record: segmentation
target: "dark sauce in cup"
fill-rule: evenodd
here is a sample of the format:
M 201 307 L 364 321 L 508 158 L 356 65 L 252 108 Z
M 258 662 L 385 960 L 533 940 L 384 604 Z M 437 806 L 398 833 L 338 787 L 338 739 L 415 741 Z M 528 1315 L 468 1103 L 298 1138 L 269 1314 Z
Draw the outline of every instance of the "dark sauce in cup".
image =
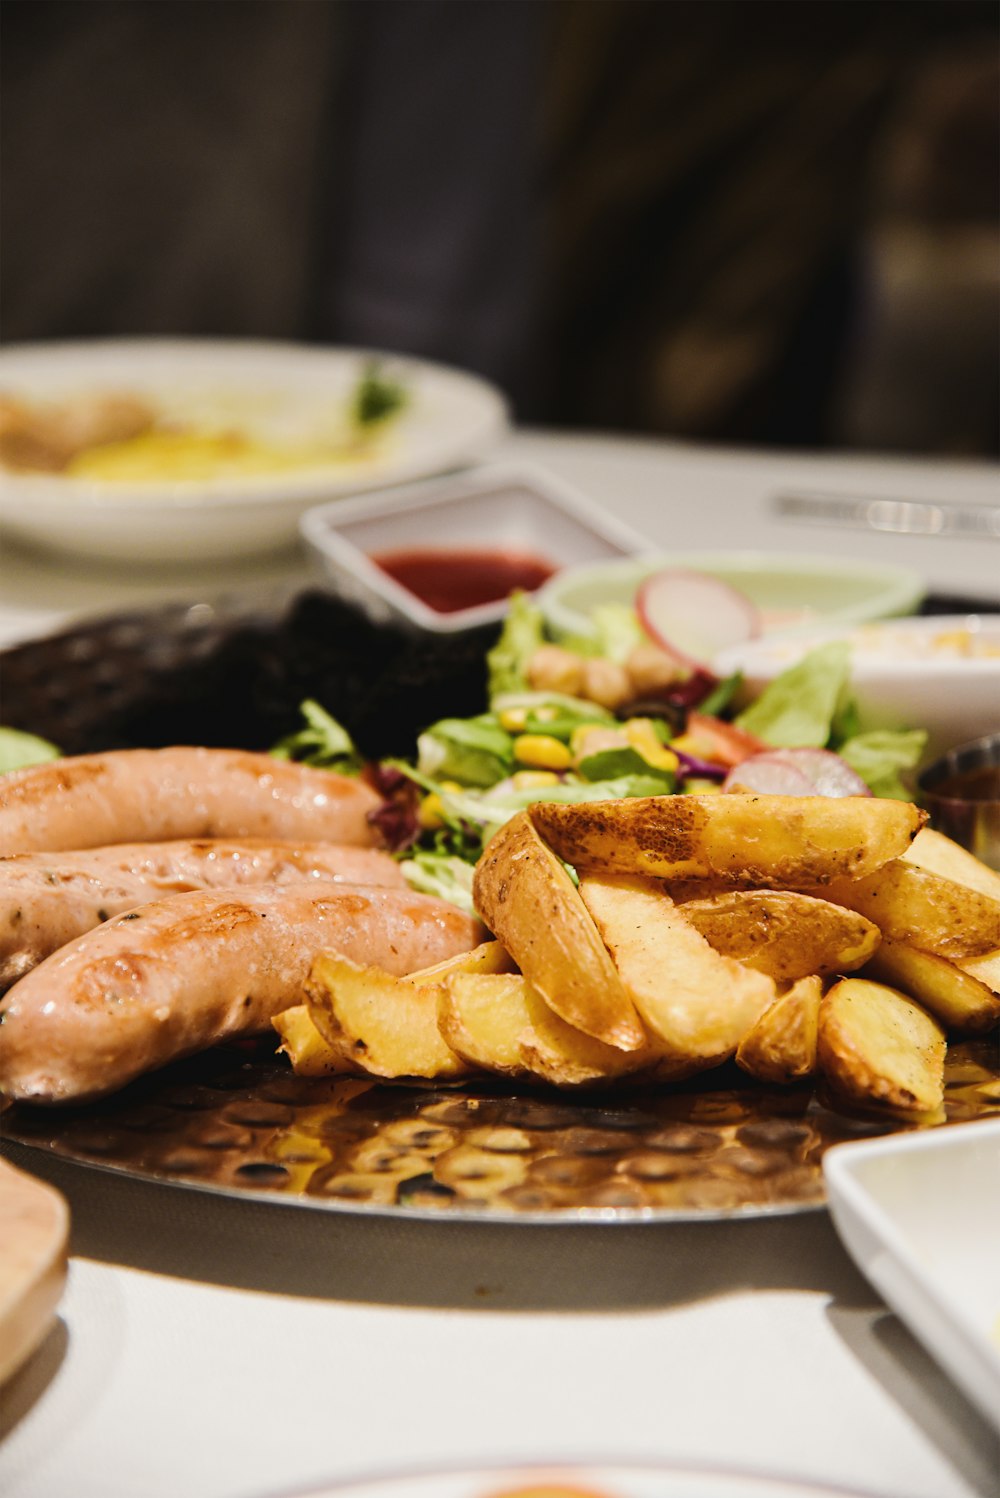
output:
M 985 766 L 957 774 L 936 782 L 933 787 L 933 794 L 940 798 L 959 801 L 1000 801 L 1000 766 Z

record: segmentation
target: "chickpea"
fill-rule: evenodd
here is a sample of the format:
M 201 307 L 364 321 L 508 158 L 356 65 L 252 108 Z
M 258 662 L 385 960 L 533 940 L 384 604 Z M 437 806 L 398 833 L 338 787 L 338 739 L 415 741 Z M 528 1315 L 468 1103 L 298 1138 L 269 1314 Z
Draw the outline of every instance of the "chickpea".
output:
M 579 696 L 583 674 L 583 659 L 575 653 L 557 645 L 545 644 L 537 648 L 527 665 L 527 677 L 532 688 L 539 691 L 550 691 Z
M 676 660 L 651 642 L 642 642 L 633 647 L 626 661 L 626 670 L 631 682 L 632 696 L 637 699 L 655 695 L 685 673 Z
M 599 657 L 594 657 L 583 662 L 582 696 L 612 711 L 634 697 L 635 693 L 629 676 L 624 667 L 615 662 Z

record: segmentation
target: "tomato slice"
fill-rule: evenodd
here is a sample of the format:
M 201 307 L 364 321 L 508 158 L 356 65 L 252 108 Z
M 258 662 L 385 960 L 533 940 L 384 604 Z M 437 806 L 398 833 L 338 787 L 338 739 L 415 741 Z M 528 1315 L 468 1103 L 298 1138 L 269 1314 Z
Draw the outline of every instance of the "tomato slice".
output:
M 719 719 L 692 711 L 688 713 L 687 725 L 684 739 L 700 747 L 697 751 L 704 757 L 731 768 L 756 754 L 768 751 L 772 747 L 752 733 Z

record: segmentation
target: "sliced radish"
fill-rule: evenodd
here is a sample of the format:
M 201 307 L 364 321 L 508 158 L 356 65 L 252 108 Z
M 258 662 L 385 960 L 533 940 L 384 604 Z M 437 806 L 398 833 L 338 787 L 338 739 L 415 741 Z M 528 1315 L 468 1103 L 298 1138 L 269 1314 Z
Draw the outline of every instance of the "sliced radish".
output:
M 806 776 L 812 783 L 815 794 L 833 797 L 856 796 L 871 796 L 871 790 L 847 762 L 834 752 L 814 747 L 802 747 L 774 750 L 773 757 L 780 758 Z
M 716 577 L 687 569 L 665 569 L 645 578 L 637 593 L 636 608 L 644 628 L 654 642 L 685 665 L 709 671 L 715 656 L 723 650 L 757 637 L 761 630 L 760 615 L 755 605 L 739 591 Z
M 806 774 L 775 754 L 766 753 L 753 756 L 745 760 L 729 772 L 722 786 L 723 792 L 771 794 L 790 796 L 812 796 L 817 794 L 814 786 Z
M 732 769 L 723 784 L 723 791 L 750 791 L 766 794 L 826 796 L 833 797 L 871 795 L 869 788 L 842 758 L 829 751 L 812 748 L 773 749 L 751 757 Z

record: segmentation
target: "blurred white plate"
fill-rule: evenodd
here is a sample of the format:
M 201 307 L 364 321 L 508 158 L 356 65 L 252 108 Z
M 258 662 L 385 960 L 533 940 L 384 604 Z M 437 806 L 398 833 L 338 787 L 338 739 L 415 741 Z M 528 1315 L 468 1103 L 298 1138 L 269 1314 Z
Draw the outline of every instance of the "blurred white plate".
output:
M 134 339 L 14 346 L 0 352 L 0 394 L 51 404 L 90 394 L 130 392 L 147 397 L 168 415 L 202 425 L 239 428 L 264 439 L 307 442 L 324 433 L 343 410 L 366 364 L 374 357 L 409 390 L 409 402 L 367 457 L 278 473 L 177 481 L 123 481 L 0 470 L 0 525 L 11 534 L 44 547 L 94 557 L 147 562 L 171 562 L 248 555 L 295 544 L 300 514 L 321 502 L 443 472 L 484 454 L 507 429 L 507 410 L 502 394 L 484 381 L 450 368 L 387 353 L 250 341 Z
M 697 1468 L 607 1463 L 590 1465 L 560 1464 L 468 1469 L 419 1473 L 311 1488 L 295 1498 L 862 1498 L 803 1480 Z
M 749 697 L 757 696 L 769 682 L 815 645 L 842 638 L 852 645 L 851 686 L 865 729 L 924 728 L 928 734 L 924 762 L 950 749 L 1000 729 L 1000 614 L 967 614 L 895 619 L 849 628 L 810 629 L 791 638 L 765 636 L 723 652 L 713 664 L 722 675 L 739 670 L 743 675 L 743 692 Z M 960 654 L 965 639 L 978 654 Z
M 1000 1120 L 982 1120 L 947 1128 L 841 1145 L 829 1150 L 823 1161 L 830 1210 L 838 1232 L 859 1268 L 990 1422 L 1000 1428 Z

